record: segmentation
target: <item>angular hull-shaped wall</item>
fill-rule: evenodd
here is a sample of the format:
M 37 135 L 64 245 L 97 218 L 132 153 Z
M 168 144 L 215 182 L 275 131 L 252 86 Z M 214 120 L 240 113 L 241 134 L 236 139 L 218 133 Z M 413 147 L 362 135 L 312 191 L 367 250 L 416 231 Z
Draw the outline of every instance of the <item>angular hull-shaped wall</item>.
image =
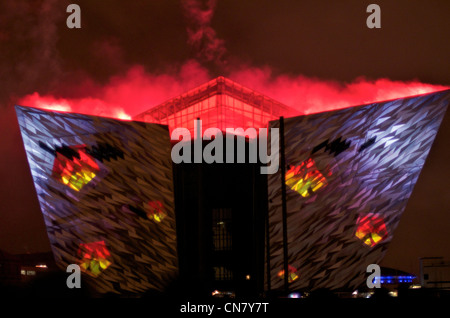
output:
M 284 289 L 285 248 L 287 248 L 288 284 L 290 289 L 352 289 L 363 283 L 367 277 L 366 269 L 369 264 L 379 264 L 398 224 L 434 140 L 450 99 L 450 90 L 431 94 L 310 115 L 284 119 L 285 157 L 286 168 L 285 179 L 286 189 L 287 241 L 283 240 L 282 186 L 281 172 L 268 176 L 269 222 L 269 260 L 270 281 L 266 281 L 266 289 Z M 280 128 L 280 121 L 271 121 L 270 126 Z
M 99 293 L 139 294 L 151 290 L 162 290 L 173 281 L 178 272 L 171 152 L 170 140 L 167 126 L 119 120 L 69 113 L 60 113 L 16 106 L 16 110 L 30 168 L 56 263 L 64 271 L 69 264 L 77 264 L 85 274 L 88 283 Z

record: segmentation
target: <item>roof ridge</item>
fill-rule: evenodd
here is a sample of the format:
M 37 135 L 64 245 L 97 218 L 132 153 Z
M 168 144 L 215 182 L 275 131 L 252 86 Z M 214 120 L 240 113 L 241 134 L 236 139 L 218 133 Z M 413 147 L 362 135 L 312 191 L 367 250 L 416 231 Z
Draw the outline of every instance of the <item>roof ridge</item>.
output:
M 150 115 L 166 107 L 170 104 L 180 103 L 181 102 L 186 105 L 173 112 L 174 113 L 190 106 L 195 103 L 203 100 L 214 95 L 226 94 L 234 98 L 251 105 L 252 106 L 257 107 L 254 100 L 262 98 L 273 104 L 287 112 L 298 113 L 295 109 L 258 91 L 245 86 L 224 76 L 218 76 L 205 83 L 200 85 L 185 92 L 169 99 L 145 111 L 133 116 L 134 120 L 146 115 Z M 254 97 L 251 100 L 250 97 Z

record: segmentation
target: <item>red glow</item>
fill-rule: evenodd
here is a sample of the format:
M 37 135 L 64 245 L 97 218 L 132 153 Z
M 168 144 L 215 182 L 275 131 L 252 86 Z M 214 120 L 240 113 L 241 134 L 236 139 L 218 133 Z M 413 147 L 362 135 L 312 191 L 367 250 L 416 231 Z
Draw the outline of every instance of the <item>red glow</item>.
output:
M 34 94 L 28 95 L 19 101 L 24 105 L 38 108 L 52 110 L 66 112 L 72 111 L 72 108 L 68 100 L 62 99 L 58 99 L 52 96 L 40 96 L 36 91 Z
M 20 98 L 17 104 L 44 109 L 72 112 L 98 116 L 109 117 L 121 119 L 130 119 L 131 116 L 144 111 L 203 83 L 209 80 L 208 72 L 195 61 L 187 61 L 177 73 L 151 74 L 147 73 L 142 66 L 137 65 L 130 68 L 124 76 L 112 76 L 107 83 L 103 85 L 96 84 L 87 79 L 71 90 L 75 92 L 81 92 L 77 98 L 71 98 L 62 96 L 46 95 L 35 92 Z M 84 91 L 86 95 L 82 95 Z
M 187 99 L 193 96 L 194 102 L 192 106 L 188 101 L 181 105 L 176 98 L 155 108 L 155 112 L 147 113 L 137 117 L 138 120 L 149 121 L 159 119 L 159 123 L 163 124 L 167 124 L 172 132 L 176 128 L 186 128 L 190 131 L 192 136 L 196 137 L 196 130 L 201 128 L 202 135 L 210 137 L 212 132 L 206 130 L 210 128 L 217 128 L 224 133 L 227 128 L 242 128 L 233 130 L 235 135 L 245 135 L 247 128 L 265 128 L 268 122 L 278 118 L 270 112 L 274 109 L 262 109 L 262 107 L 243 102 L 234 96 L 223 94 L 215 89 L 211 89 L 210 86 L 215 87 L 220 82 L 224 85 L 225 79 L 218 81 L 217 79 L 202 85 L 202 89 L 194 90 L 182 95 L 181 99 Z M 251 96 L 244 88 L 237 84 L 227 80 L 234 89 Z M 257 138 L 257 130 L 251 131 L 247 131 L 249 138 Z M 201 118 L 201 123 L 195 122 L 196 118 Z M 193 127 L 197 124 L 202 127 Z M 275 104 L 274 108 L 278 108 Z M 205 86 L 207 90 L 205 93 Z
M 85 91 L 87 95 L 74 98 L 59 97 L 51 95 L 42 95 L 37 92 L 25 96 L 19 100 L 18 104 L 40 108 L 74 112 L 107 117 L 126 119 L 143 112 L 202 84 L 211 79 L 208 70 L 195 61 L 188 61 L 176 72 L 168 72 L 164 74 L 155 74 L 147 73 L 142 66 L 137 65 L 130 68 L 126 74 L 121 76 L 114 76 L 104 85 L 92 84 L 89 79 L 72 89 L 77 92 Z M 273 76 L 270 68 L 261 68 L 246 66 L 242 66 L 230 71 L 227 77 L 234 81 L 280 102 L 295 109 L 301 114 L 314 113 L 358 105 L 444 90 L 448 87 L 423 83 L 416 81 L 403 82 L 386 79 L 368 80 L 360 78 L 346 85 L 335 81 L 314 79 L 301 76 L 291 76 L 285 75 Z M 193 119 L 198 114 L 193 113 Z
M 310 78 L 301 75 L 295 76 L 282 75 L 274 77 L 269 67 L 261 68 L 249 67 L 245 67 L 229 75 L 229 78 L 243 85 L 260 92 L 285 104 L 296 109 L 301 113 L 306 114 L 314 113 L 382 101 L 434 92 L 449 88 L 441 85 L 434 85 L 418 82 L 420 81 L 395 81 L 383 78 L 374 80 L 369 80 L 362 77 L 350 83 L 345 84 L 330 80 L 325 80 Z

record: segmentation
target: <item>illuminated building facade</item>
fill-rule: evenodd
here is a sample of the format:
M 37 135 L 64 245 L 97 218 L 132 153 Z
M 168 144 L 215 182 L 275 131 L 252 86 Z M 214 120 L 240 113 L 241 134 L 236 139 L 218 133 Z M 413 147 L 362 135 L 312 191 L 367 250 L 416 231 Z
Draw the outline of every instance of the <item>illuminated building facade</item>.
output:
M 21 107 L 16 107 L 24 143 L 55 258 L 62 266 L 76 262 L 102 291 L 139 293 L 149 289 L 163 290 L 176 276 L 189 277 L 206 290 L 236 290 L 243 294 L 255 294 L 264 290 L 351 289 L 365 281 L 367 265 L 381 261 L 430 149 L 450 99 L 448 91 L 310 115 L 300 116 L 291 108 L 224 78 L 220 77 L 136 116 L 131 122 L 74 114 L 64 114 Z M 277 173 L 268 176 L 260 173 L 261 163 L 171 163 L 170 131 L 182 127 L 194 132 L 194 121 L 197 117 L 203 121 L 202 130 L 210 128 L 279 128 L 283 133 L 279 149 L 272 149 L 284 159 Z
M 269 211 L 266 289 L 283 290 L 310 290 L 325 288 L 333 290 L 354 289 L 363 284 L 368 264 L 380 264 L 414 187 L 436 135 L 450 99 L 450 90 L 435 93 L 303 116 L 294 117 L 272 121 L 270 127 L 281 128 L 284 140 L 285 174 L 281 169 L 276 173 L 268 176 L 268 206 Z M 279 277 L 288 268 L 295 268 L 298 279 L 287 281 Z
M 249 163 L 249 135 L 244 148 L 246 153 L 245 163 L 221 163 L 203 164 L 188 163 L 174 164 L 175 203 L 176 209 L 180 274 L 192 278 L 206 290 L 234 290 L 241 294 L 254 294 L 264 288 L 264 225 L 267 212 L 267 177 L 260 173 L 261 162 Z M 168 125 L 170 133 L 176 128 L 187 128 L 195 139 L 194 121 L 199 118 L 202 122 L 201 131 L 203 136 L 208 128 L 219 128 L 223 133 L 228 128 L 256 128 L 266 128 L 269 121 L 280 117 L 298 114 L 297 111 L 270 98 L 223 77 L 219 77 L 134 117 L 133 119 Z M 227 138 L 239 138 L 226 134 L 223 141 L 227 145 Z M 235 142 L 233 152 L 237 154 L 237 142 Z M 203 149 L 209 142 L 203 141 Z
M 60 113 L 16 106 L 16 110 L 28 160 L 55 261 L 58 267 L 65 271 L 68 264 L 77 264 L 86 275 L 87 282 L 99 293 L 137 294 L 152 290 L 163 290 L 178 274 L 178 265 L 173 188 L 173 179 L 170 142 L 167 127 L 156 124 L 126 121 L 69 113 Z

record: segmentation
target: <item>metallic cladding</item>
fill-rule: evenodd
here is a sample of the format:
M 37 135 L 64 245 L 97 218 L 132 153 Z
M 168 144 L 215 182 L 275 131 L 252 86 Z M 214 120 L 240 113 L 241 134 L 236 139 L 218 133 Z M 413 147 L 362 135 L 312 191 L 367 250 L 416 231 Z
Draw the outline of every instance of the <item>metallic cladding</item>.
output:
M 287 177 L 287 235 L 288 265 L 297 270 L 298 279 L 289 283 L 289 289 L 352 289 L 361 285 L 367 277 L 366 269 L 369 264 L 379 264 L 383 257 L 429 152 L 450 100 L 450 90 L 430 94 L 303 116 L 284 119 L 285 152 Z M 281 189 L 281 176 L 280 171 L 268 177 L 270 289 L 283 289 L 284 283 L 278 274 L 284 270 Z M 312 166 L 319 171 L 309 174 L 316 177 L 308 182 L 308 172 L 300 167 Z M 280 127 L 280 120 L 270 122 L 270 127 Z
M 162 290 L 174 279 L 178 272 L 172 167 L 170 154 L 171 148 L 167 126 L 97 117 L 70 113 L 61 113 L 16 106 L 16 111 L 29 165 L 55 259 L 58 266 L 65 271 L 68 264 L 78 264 L 89 275 L 85 275 L 89 284 L 99 293 L 141 293 L 151 290 Z

